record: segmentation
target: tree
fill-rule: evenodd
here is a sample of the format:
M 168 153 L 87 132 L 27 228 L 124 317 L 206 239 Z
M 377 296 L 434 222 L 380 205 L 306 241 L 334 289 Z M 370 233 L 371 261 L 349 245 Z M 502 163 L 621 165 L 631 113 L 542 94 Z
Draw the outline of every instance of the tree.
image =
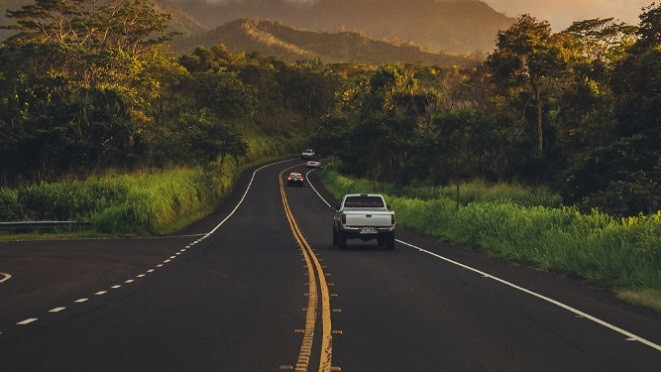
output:
M 635 34 L 639 27 L 628 25 L 622 22 L 618 23 L 613 22 L 613 18 L 609 18 L 603 19 L 597 18 L 575 22 L 563 32 L 572 35 L 578 43 L 584 57 L 592 63 L 597 62 L 605 64 L 615 61 L 624 53 L 624 49 L 635 41 Z
M 497 132 L 495 124 L 492 118 L 485 115 L 474 109 L 461 109 L 435 116 L 433 120 L 434 145 L 431 150 L 436 163 L 432 172 L 436 174 L 436 178 L 454 182 L 456 186 L 457 208 L 459 208 L 460 196 L 460 183 L 464 180 L 479 177 L 485 177 L 495 172 L 503 160 L 501 155 L 502 149 L 500 145 L 504 142 Z
M 197 113 L 184 113 L 180 120 L 188 132 L 186 136 L 190 142 L 190 147 L 193 155 L 193 160 L 198 163 L 205 164 L 209 164 L 218 161 L 221 167 L 228 156 L 236 158 L 243 156 L 247 153 L 247 145 L 243 140 L 242 136 L 231 122 L 219 119 L 216 115 L 205 109 L 203 109 Z
M 587 208 L 596 207 L 609 212 L 622 215 L 634 215 L 640 213 L 653 213 L 661 207 L 661 150 L 658 145 L 661 141 L 661 50 L 661 25 L 658 21 L 661 14 L 661 5 L 657 6 L 653 5 L 643 9 L 637 42 L 625 48 L 624 56 L 616 61 L 609 76 L 609 86 L 614 96 L 612 108 L 616 122 L 606 133 L 607 140 L 578 157 L 567 173 L 564 193 Z
M 505 31 L 499 32 L 496 51 L 488 57 L 487 64 L 497 85 L 505 90 L 506 95 L 512 95 L 517 97 L 524 94 L 529 96 L 528 101 L 523 108 L 523 118 L 529 102 L 532 101 L 536 107 L 537 150 L 539 155 L 543 154 L 544 143 L 543 112 L 544 101 L 542 96 L 545 82 L 564 69 L 565 62 L 562 57 L 562 51 L 553 36 L 548 21 L 540 22 L 535 18 L 529 15 L 520 16 L 516 23 Z
M 28 4 L 17 10 L 7 10 L 7 18 L 16 19 L 16 23 L 1 27 L 15 32 L 7 42 L 18 44 L 43 43 L 80 45 L 90 49 L 95 53 L 110 51 L 125 53 L 132 58 L 140 58 L 149 54 L 151 48 L 166 41 L 175 34 L 165 32 L 172 15 L 157 12 L 152 0 L 115 0 L 97 1 L 75 0 L 35 0 L 35 4 Z
M 236 118 L 245 116 L 250 114 L 257 101 L 256 92 L 251 87 L 244 85 L 233 73 L 219 72 L 203 72 L 195 74 L 196 98 L 196 102 L 201 106 L 209 109 L 216 113 L 219 117 L 228 118 Z
M 637 44 L 637 48 L 643 49 L 653 49 L 658 48 L 661 44 L 661 4 L 653 3 L 647 7 L 643 8 L 643 12 L 640 16 L 640 27 L 638 31 L 638 34 L 640 38 Z
M 14 11 L 8 11 L 6 16 L 15 23 L 2 27 L 14 31 L 14 35 L 0 45 L 0 90 L 3 98 L 0 102 L 0 121 L 20 135 L 22 168 L 14 168 L 13 180 L 45 180 L 72 170 L 83 177 L 88 171 L 111 166 L 122 167 L 134 161 L 127 158 L 135 155 L 133 147 L 152 121 L 149 104 L 158 96 L 159 83 L 147 73 L 148 67 L 163 61 L 159 45 L 169 37 L 165 32 L 170 15 L 156 13 L 153 2 L 145 0 L 109 0 L 99 1 L 65 0 L 38 0 Z M 6 180 L 8 167 L 2 165 Z

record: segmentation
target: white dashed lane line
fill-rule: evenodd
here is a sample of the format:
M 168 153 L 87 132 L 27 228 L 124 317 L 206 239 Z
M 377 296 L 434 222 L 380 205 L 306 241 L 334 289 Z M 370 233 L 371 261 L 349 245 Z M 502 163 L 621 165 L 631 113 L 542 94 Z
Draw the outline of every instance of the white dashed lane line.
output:
M 208 233 L 201 234 L 185 235 L 188 236 L 201 236 L 201 237 L 185 246 L 185 247 L 161 263 L 156 265 L 156 267 L 148 270 L 144 274 L 140 274 L 135 278 L 140 278 L 145 277 L 147 273 L 152 273 L 158 268 L 163 267 L 165 263 L 169 263 L 178 256 L 195 245 L 203 241 L 209 237 L 233 215 L 244 201 L 258 171 L 270 166 L 285 162 L 290 160 L 285 160 L 266 165 L 259 168 L 254 171 L 247 187 L 238 203 L 230 213 Z M 16 325 L 23 326 L 36 322 L 39 318 L 28 318 L 16 323 Z M 3 283 L 11 278 L 11 274 L 0 273 L 0 283 Z M 50 313 L 58 313 L 66 309 L 66 307 L 56 307 L 48 311 Z M 89 298 L 79 298 L 73 302 L 76 303 L 83 303 L 89 301 Z M 93 295 L 100 296 L 109 292 L 105 290 L 100 290 Z M 123 285 L 117 284 L 109 288 L 111 289 L 120 289 Z M 128 284 L 133 283 L 136 279 L 128 279 L 123 283 Z M 156 238 L 164 238 L 162 237 L 153 237 Z
M 0 283 L 6 282 L 8 280 L 12 277 L 10 274 L 4 273 L 0 273 Z
M 22 321 L 16 323 L 16 325 L 27 325 L 34 322 L 38 320 L 38 318 L 29 318 Z

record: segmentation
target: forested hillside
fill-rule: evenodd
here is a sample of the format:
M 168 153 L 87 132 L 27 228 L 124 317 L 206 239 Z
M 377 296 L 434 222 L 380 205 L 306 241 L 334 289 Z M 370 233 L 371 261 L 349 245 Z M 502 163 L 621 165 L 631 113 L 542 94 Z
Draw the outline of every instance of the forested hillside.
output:
M 397 45 L 388 42 L 372 40 L 361 34 L 349 31 L 332 33 L 324 32 L 314 32 L 297 29 L 273 21 L 239 19 L 196 37 L 185 38 L 181 37 L 174 40 L 175 50 L 180 53 L 188 53 L 197 45 L 212 46 L 223 42 L 232 52 L 257 51 L 264 55 L 273 55 L 292 63 L 300 60 L 317 59 L 330 63 L 351 61 L 357 63 L 377 65 L 395 62 L 420 62 L 431 65 L 456 65 L 463 66 L 477 62 L 476 58 L 470 58 L 446 54 L 440 54 L 427 52 L 414 45 L 406 44 Z
M 661 4 L 644 8 L 637 27 L 607 19 L 579 21 L 565 31 L 553 33 L 548 23 L 525 14 L 497 35 L 496 49 L 482 62 L 470 65 L 324 63 L 318 59 L 291 63 L 255 52 L 231 52 L 224 44 L 197 48 L 178 57 L 169 52 L 173 16 L 149 0 L 37 0 L 33 6 L 24 6 L 8 13 L 10 37 L 0 44 L 0 221 L 73 220 L 89 222 L 95 233 L 143 235 L 175 232 L 212 212 L 229 193 L 243 166 L 311 146 L 324 158 L 324 183 L 337 194 L 369 190 L 384 192 L 398 214 L 398 224 L 436 238 L 445 239 L 586 280 L 605 288 L 625 289 L 621 296 L 659 308 L 659 246 L 661 205 Z M 307 33 L 270 22 L 244 21 L 235 24 L 300 57 L 325 50 L 322 44 L 339 42 L 339 37 L 364 39 L 353 33 L 329 34 Z M 287 39 L 298 38 L 302 54 Z
M 163 44 L 169 39 L 169 14 L 162 13 L 149 1 L 123 1 L 94 4 L 80 0 L 42 1 L 10 13 L 13 36 L 0 45 L 0 187 L 59 180 L 63 178 L 81 178 L 109 170 L 126 171 L 154 167 L 219 164 L 242 156 L 269 141 L 270 150 L 287 151 L 304 133 L 311 130 L 314 120 L 330 110 L 336 82 L 327 76 L 324 66 L 311 64 L 289 65 L 275 59 L 228 52 L 223 46 L 197 49 L 189 55 L 173 58 L 164 52 Z
M 519 18 L 513 26 L 499 34 L 497 47 L 484 64 L 474 68 L 463 69 L 402 65 L 385 65 L 364 77 L 356 92 L 361 100 L 324 118 L 315 138 L 315 146 L 324 154 L 336 158 L 338 167 L 347 174 L 406 185 L 441 185 L 479 178 L 490 181 L 513 181 L 533 185 L 546 185 L 562 195 L 566 204 L 577 204 L 586 210 L 594 208 L 620 215 L 657 212 L 661 206 L 661 78 L 661 5 L 648 7 L 641 16 L 640 28 L 605 19 L 579 21 L 563 32 L 553 33 L 548 23 L 527 15 Z
M 661 77 L 661 6 L 652 6 L 644 10 L 639 27 L 622 24 L 609 19 L 586 20 L 554 34 L 547 22 L 525 15 L 498 35 L 497 47 L 482 64 L 466 67 L 413 64 L 387 64 L 375 67 L 353 63 L 324 64 L 318 61 L 291 64 L 255 53 L 231 53 L 223 45 L 198 49 L 177 58 L 162 52 L 169 35 L 170 15 L 162 13 L 148 1 L 119 1 L 95 5 L 81 0 L 43 1 L 10 14 L 15 35 L 0 45 L 0 186 L 5 187 L 86 176 L 109 170 L 128 171 L 161 167 L 220 164 L 240 158 L 259 145 L 258 138 L 290 144 L 316 130 L 313 141 L 317 149 L 347 174 L 406 185 L 443 185 L 477 179 L 546 186 L 562 195 L 565 203 L 621 215 L 651 214 L 661 209 L 661 104 L 659 96 Z
M 275 1 L 254 0 L 228 1 L 188 0 L 170 0 L 185 11 L 208 26 L 214 28 L 238 18 L 277 20 L 285 24 L 313 31 L 337 32 L 347 30 L 358 31 L 374 39 L 402 42 L 412 42 L 433 52 L 448 51 L 458 54 L 469 52 L 485 53 L 494 50 L 496 32 L 508 28 L 514 20 L 494 10 L 482 1 L 472 0 L 451 0 L 447 1 L 427 0 L 341 0 Z

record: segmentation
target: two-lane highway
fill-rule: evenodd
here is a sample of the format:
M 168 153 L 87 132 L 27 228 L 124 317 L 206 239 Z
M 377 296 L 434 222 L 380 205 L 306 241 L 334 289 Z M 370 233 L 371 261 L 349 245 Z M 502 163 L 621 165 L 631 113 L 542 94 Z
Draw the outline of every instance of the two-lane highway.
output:
M 43 241 L 0 243 L 0 272 L 10 274 L 12 279 L 0 283 L 0 370 L 5 371 L 211 371 L 268 371 L 289 370 L 330 371 L 378 371 L 573 370 L 656 371 L 661 365 L 661 352 L 653 347 L 661 343 L 661 320 L 659 314 L 629 306 L 573 280 L 487 258 L 467 250 L 435 242 L 400 229 L 395 251 L 382 250 L 372 242 L 350 241 L 349 249 L 341 251 L 331 245 L 331 210 L 307 182 L 303 188 L 285 186 L 282 181 L 291 168 L 306 171 L 299 161 L 286 161 L 247 173 L 219 212 L 176 236 L 146 239 Z

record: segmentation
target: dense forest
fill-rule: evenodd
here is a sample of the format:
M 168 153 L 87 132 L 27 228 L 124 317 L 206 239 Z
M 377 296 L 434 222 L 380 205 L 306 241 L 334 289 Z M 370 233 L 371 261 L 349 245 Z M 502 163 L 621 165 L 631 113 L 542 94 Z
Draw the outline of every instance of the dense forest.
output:
M 524 14 L 497 36 L 497 47 L 482 64 L 471 67 L 388 64 L 378 66 L 310 61 L 291 64 L 255 53 L 230 53 L 222 44 L 177 57 L 167 52 L 169 14 L 161 14 L 150 0 L 116 0 L 91 3 L 83 0 L 39 0 L 7 14 L 12 35 L 0 45 L 0 187 L 6 187 L 69 178 L 80 178 L 109 170 L 125 171 L 155 167 L 220 163 L 245 155 L 254 132 L 286 141 L 314 132 L 310 142 L 345 173 L 406 185 L 445 184 L 477 179 L 549 186 L 563 195 L 565 203 L 627 216 L 661 210 L 661 5 L 644 9 L 637 27 L 602 18 L 578 22 L 562 32 L 553 33 L 548 23 Z
M 661 208 L 661 8 L 653 4 L 642 11 L 640 26 L 631 26 L 608 19 L 595 19 L 577 22 L 563 32 L 553 33 L 548 23 L 527 15 L 521 16 L 512 27 L 498 34 L 497 48 L 484 63 L 474 68 L 386 65 L 364 75 L 348 75 L 351 89 L 344 92 L 341 108 L 324 117 L 314 140 L 316 147 L 324 154 L 337 158 L 339 169 L 348 174 L 402 184 L 445 184 L 480 178 L 487 181 L 512 181 L 532 185 L 545 185 L 562 194 L 565 204 L 577 204 L 586 210 L 595 208 L 618 215 L 653 213 Z
M 199 48 L 188 55 L 176 57 L 168 53 L 164 45 L 173 35 L 167 32 L 170 15 L 159 13 L 151 1 L 112 1 L 91 3 L 81 0 L 40 1 L 7 13 L 13 24 L 7 28 L 14 34 L 0 46 L 0 184 L 4 187 L 28 183 L 59 180 L 64 177 L 81 178 L 110 169 L 121 170 L 196 164 L 242 156 L 247 151 L 245 137 L 255 132 L 264 136 L 281 138 L 285 147 L 289 139 L 311 129 L 312 119 L 320 116 L 330 104 L 333 80 L 325 77 L 323 69 L 314 63 L 286 64 L 271 57 L 262 57 L 256 54 L 231 54 L 221 45 L 210 48 Z

